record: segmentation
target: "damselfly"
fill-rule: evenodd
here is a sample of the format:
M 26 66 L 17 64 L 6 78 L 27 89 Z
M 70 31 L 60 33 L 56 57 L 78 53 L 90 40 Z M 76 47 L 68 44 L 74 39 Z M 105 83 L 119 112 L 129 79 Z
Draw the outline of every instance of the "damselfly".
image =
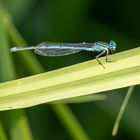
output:
M 114 41 L 110 41 L 109 43 L 102 42 L 98 41 L 100 42 L 90 43 L 85 43 L 87 42 L 79 43 L 48 43 L 44 42 L 39 44 L 36 46 L 19 47 L 15 47 L 11 48 L 11 52 L 21 51 L 26 50 L 31 50 L 33 49 L 35 53 L 36 53 L 42 56 L 61 56 L 73 54 L 83 50 L 86 51 L 98 52 L 99 53 L 96 57 L 98 63 L 104 67 L 102 63 L 100 62 L 98 58 L 102 55 L 105 54 L 106 56 L 106 61 L 108 61 L 108 57 L 109 52 L 114 53 L 115 53 L 116 47 L 116 43 Z

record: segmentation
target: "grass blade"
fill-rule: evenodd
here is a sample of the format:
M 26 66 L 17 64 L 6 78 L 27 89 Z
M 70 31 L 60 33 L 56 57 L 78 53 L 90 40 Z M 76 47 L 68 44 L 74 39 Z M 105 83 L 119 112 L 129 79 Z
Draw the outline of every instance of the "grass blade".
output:
M 7 136 L 4 130 L 4 128 L 1 121 L 0 122 L 0 139 L 3 140 L 8 140 Z
M 57 101 L 54 101 L 55 104 L 58 103 L 56 104 L 61 103 L 84 103 L 96 101 L 100 100 L 104 100 L 108 98 L 107 97 L 106 95 L 86 95 L 88 96 L 83 96 L 71 98 Z
M 132 86 L 130 87 L 129 87 L 127 92 L 126 95 L 126 96 L 120 110 L 114 125 L 112 133 L 113 136 L 116 136 L 119 126 L 121 120 L 126 107 L 129 100 L 132 94 L 135 87 L 136 86 Z
M 57 70 L 25 78 L 12 81 L 6 83 L 0 84 L 0 93 L 1 91 L 0 100 L 0 109 L 5 110 L 13 108 L 22 108 L 31 106 L 39 104 L 53 101 L 86 95 L 119 88 L 140 84 L 140 64 L 138 60 L 140 60 L 140 48 L 137 48 L 130 50 L 119 53 L 113 56 L 117 61 L 112 63 L 104 63 L 105 69 L 98 65 L 96 60 L 94 60 L 75 65 Z M 103 62 L 104 57 L 100 60 Z

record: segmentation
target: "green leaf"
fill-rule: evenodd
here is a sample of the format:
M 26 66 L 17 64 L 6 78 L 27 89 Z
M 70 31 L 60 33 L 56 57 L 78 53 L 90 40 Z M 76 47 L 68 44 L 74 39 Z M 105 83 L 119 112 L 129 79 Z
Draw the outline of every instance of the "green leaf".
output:
M 107 63 L 104 59 L 106 58 L 99 59 L 104 63 L 105 69 L 102 68 L 102 66 L 98 65 L 96 60 L 93 60 L 79 64 L 71 66 L 57 70 L 36 75 L 0 84 L 0 110 L 5 110 L 19 108 L 23 108 L 40 104 L 69 98 L 101 92 L 129 86 L 134 85 L 140 84 L 140 61 L 139 63 L 140 57 L 140 47 L 134 49 L 122 52 L 115 55 L 110 55 L 109 58 L 115 60 L 115 62 Z

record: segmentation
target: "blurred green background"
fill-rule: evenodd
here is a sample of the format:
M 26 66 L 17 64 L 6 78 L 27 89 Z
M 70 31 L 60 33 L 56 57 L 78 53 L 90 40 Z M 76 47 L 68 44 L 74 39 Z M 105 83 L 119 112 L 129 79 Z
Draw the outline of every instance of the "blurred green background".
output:
M 139 37 L 140 27 L 139 29 L 140 21 L 139 7 L 140 1 L 138 0 L 129 1 L 123 0 L 114 1 L 110 0 L 105 1 L 101 0 L 40 0 L 1 0 L 0 4 L 4 6 L 6 11 L 11 15 L 12 21 L 25 40 L 27 41 L 29 45 L 35 45 L 44 41 L 47 42 L 90 42 L 103 41 L 108 42 L 113 39 L 117 44 L 117 52 L 138 47 L 140 43 Z M 111 136 L 112 129 L 117 115 L 124 98 L 127 91 L 127 88 L 109 91 L 107 95 L 107 100 L 87 103 L 73 104 L 67 104 L 91 140 L 105 140 L 112 139 L 121 140 L 123 139 L 140 140 L 140 120 L 139 122 L 140 114 L 139 107 L 140 105 L 139 100 L 140 96 L 138 95 L 139 91 L 139 86 L 137 86 L 134 91 L 133 95 L 128 105 L 120 125 L 119 131 L 116 137 Z M 25 115 L 28 122 L 34 140 L 69 140 L 73 139 L 71 135 L 67 130 L 63 122 L 58 116 L 51 105 L 45 104 L 24 109 Z M 90 52 L 82 52 L 80 53 L 63 57 L 52 58 L 48 57 L 43 57 L 35 55 L 45 70 L 48 71 L 96 58 L 94 57 L 97 55 Z M 17 78 L 33 75 L 28 69 L 25 62 L 21 61 L 19 56 L 16 54 L 11 54 L 15 68 Z M 16 111 L 8 111 L 4 112 L 1 112 L 2 127 L 7 135 L 8 139 L 19 139 L 21 136 L 14 138 L 11 135 L 12 126 L 16 124 L 13 119 L 12 123 L 7 122 L 8 118 L 8 114 L 16 114 Z M 11 47 L 16 45 L 13 41 L 8 38 Z M 0 77 L 3 77 L 4 72 L 1 69 Z M 5 81 L 9 78 L 5 79 L 1 79 L 1 82 Z

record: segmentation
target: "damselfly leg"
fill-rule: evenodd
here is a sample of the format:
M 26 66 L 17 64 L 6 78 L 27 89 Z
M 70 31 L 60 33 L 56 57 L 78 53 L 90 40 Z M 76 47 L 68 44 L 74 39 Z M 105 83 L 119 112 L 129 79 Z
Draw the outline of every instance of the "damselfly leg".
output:
M 96 56 L 96 59 L 99 64 L 105 69 L 104 65 L 103 65 L 99 59 L 99 57 L 107 52 L 105 48 L 101 53 Z M 107 59 L 107 54 L 106 57 Z

